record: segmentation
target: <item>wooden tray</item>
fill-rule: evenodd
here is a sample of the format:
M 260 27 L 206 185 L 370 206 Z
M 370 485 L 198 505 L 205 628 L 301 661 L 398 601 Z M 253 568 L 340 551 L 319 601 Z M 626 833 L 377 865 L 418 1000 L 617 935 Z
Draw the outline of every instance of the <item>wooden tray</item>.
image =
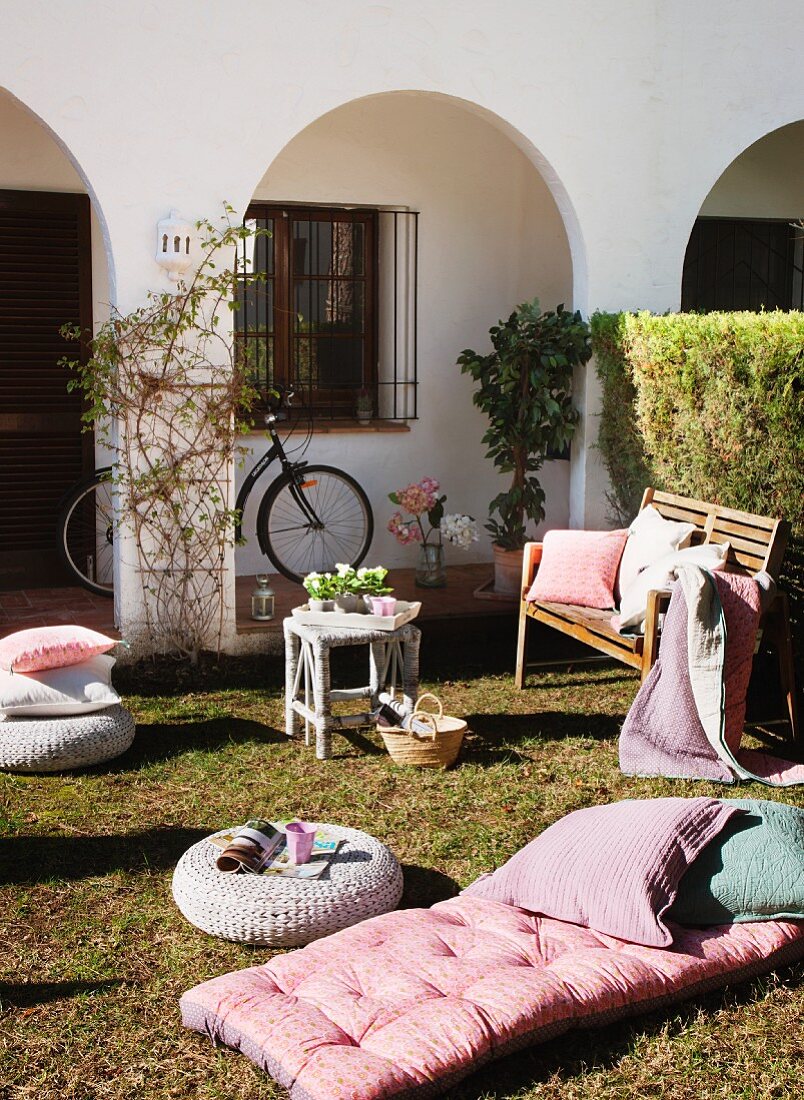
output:
M 396 613 L 392 616 L 383 616 L 359 613 L 349 613 L 337 611 L 325 612 L 311 611 L 307 604 L 292 609 L 292 616 L 297 620 L 311 626 L 327 626 L 337 628 L 390 631 L 398 629 L 417 617 L 421 608 L 421 602 L 410 602 L 398 600 Z

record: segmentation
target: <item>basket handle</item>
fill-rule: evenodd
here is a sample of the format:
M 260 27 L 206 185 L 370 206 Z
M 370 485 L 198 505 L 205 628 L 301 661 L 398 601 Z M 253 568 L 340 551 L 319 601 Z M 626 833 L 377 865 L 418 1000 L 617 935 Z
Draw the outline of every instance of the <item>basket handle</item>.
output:
M 410 736 L 418 740 L 430 740 L 434 742 L 437 738 L 438 734 L 438 724 L 436 715 L 429 712 L 421 711 L 423 712 L 414 712 L 410 720 L 411 724 L 411 728 L 407 731 Z M 429 725 L 431 732 L 430 734 L 418 729 L 414 730 L 412 726 L 413 717 L 418 722 L 425 725 Z
M 421 695 L 417 701 L 412 715 L 419 718 L 430 715 L 432 713 L 436 720 L 440 720 L 443 716 L 443 706 L 439 698 L 432 693 L 428 692 Z M 424 699 L 432 700 L 438 708 L 437 713 L 421 709 Z
M 429 725 L 432 731 L 431 740 L 435 741 L 438 734 L 438 722 L 443 716 L 443 706 L 439 698 L 432 693 L 428 692 L 419 697 L 409 721 L 411 735 L 421 740 L 426 739 L 427 735 L 420 731 L 414 731 L 412 728 L 414 720 Z M 421 704 L 426 699 L 432 700 L 438 708 L 437 712 L 421 709 Z

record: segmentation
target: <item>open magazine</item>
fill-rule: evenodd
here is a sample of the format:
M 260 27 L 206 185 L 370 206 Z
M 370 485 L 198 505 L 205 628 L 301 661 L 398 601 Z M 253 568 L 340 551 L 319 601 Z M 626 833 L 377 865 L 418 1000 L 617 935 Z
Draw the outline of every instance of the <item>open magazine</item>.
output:
M 310 859 L 307 863 L 298 865 L 291 862 L 285 842 L 284 828 L 292 819 L 269 822 L 262 819 L 252 819 L 241 826 L 209 838 L 213 844 L 222 850 L 222 855 L 218 857 L 217 864 L 220 870 L 228 872 L 242 870 L 249 872 L 299 879 L 317 879 L 329 865 L 342 841 L 324 829 L 317 829 Z M 261 835 L 263 840 L 255 839 Z

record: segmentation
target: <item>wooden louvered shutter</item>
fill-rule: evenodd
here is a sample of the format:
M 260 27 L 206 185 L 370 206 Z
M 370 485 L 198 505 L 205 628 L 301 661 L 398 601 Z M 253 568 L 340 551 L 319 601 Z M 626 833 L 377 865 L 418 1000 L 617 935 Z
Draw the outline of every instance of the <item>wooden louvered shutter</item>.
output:
M 79 345 L 63 340 L 58 331 L 65 322 L 79 323 L 86 332 L 91 329 L 91 263 L 89 201 L 85 195 L 0 191 L 0 588 L 8 589 L 65 583 L 56 549 L 58 504 L 64 492 L 85 473 L 87 448 L 81 433 L 81 398 L 79 392 L 67 393 L 68 371 L 57 364 L 62 356 L 78 357 Z

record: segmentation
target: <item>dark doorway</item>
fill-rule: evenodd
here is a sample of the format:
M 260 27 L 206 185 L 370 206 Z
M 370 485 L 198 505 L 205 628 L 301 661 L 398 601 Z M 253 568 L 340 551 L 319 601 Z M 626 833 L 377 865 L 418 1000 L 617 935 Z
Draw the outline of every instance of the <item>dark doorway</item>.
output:
M 92 465 L 91 438 L 81 434 L 81 394 L 67 392 L 70 371 L 58 364 L 62 356 L 79 357 L 79 345 L 61 338 L 60 326 L 76 322 L 89 333 L 92 322 L 91 290 L 92 286 L 89 201 L 86 195 L 0 190 L 0 589 L 49 586 L 66 581 L 58 558 L 56 520 L 62 494 Z
M 696 220 L 686 252 L 682 284 L 682 310 L 702 312 L 717 310 L 779 310 L 801 309 L 804 304 L 804 230 L 784 221 L 701 217 Z

